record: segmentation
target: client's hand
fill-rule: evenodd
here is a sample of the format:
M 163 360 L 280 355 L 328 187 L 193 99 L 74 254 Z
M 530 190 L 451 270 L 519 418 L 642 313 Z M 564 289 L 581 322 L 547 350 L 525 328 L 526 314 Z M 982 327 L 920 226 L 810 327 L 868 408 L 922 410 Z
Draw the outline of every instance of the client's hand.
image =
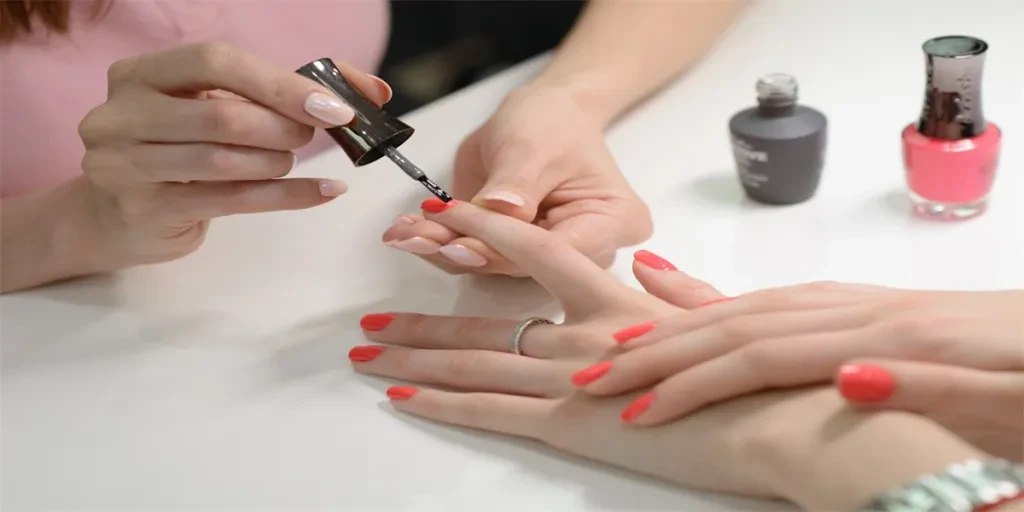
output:
M 713 287 L 697 285 L 717 304 L 655 323 L 644 324 L 623 347 L 629 352 L 601 365 L 605 375 L 583 386 L 589 394 L 616 395 L 654 385 L 655 400 L 635 422 L 642 425 L 660 424 L 722 400 L 754 391 L 827 382 L 836 374 L 839 391 L 853 403 L 866 408 L 894 408 L 925 414 L 991 453 L 1019 460 L 1024 452 L 1024 322 L 1024 291 L 958 292 L 909 291 L 854 284 L 816 283 L 749 293 L 730 301 L 714 300 Z
M 565 93 L 560 91 L 522 89 L 509 95 L 494 115 L 462 143 L 454 162 L 452 194 L 459 199 L 472 199 L 474 203 L 547 229 L 603 267 L 611 265 L 616 250 L 645 241 L 652 233 L 652 223 L 649 210 L 624 177 L 605 141 L 604 127 L 599 125 Z M 382 238 L 387 245 L 415 254 L 449 273 L 491 273 L 523 276 L 529 273 L 480 239 L 418 216 L 401 216 Z
M 972 453 L 954 442 L 950 452 L 941 448 L 949 435 L 923 419 L 900 413 L 861 416 L 842 412 L 842 400 L 829 389 L 757 395 L 710 408 L 684 420 L 655 428 L 635 429 L 618 419 L 630 420 L 650 404 L 649 395 L 600 399 L 572 393 L 572 384 L 600 378 L 601 368 L 572 375 L 582 362 L 599 360 L 615 347 L 624 327 L 684 313 L 678 306 L 705 302 L 714 291 L 680 273 L 660 273 L 642 262 L 651 262 L 650 254 L 638 253 L 635 271 L 647 289 L 666 300 L 644 294 L 618 282 L 559 237 L 535 226 L 464 203 L 446 205 L 434 200 L 423 203 L 427 218 L 487 243 L 529 273 L 561 302 L 566 312 L 565 324 L 530 326 L 520 337 L 521 356 L 509 352 L 519 322 L 509 319 L 460 318 L 397 313 L 364 316 L 362 326 L 369 340 L 387 344 L 352 348 L 350 356 L 357 371 L 457 390 L 453 391 L 402 386 L 387 390 L 396 409 L 439 421 L 539 440 L 562 450 L 688 486 L 762 497 L 787 497 L 803 504 L 835 509 L 856 506 L 879 491 Z M 877 441 L 871 452 L 891 457 L 896 442 L 911 467 L 892 464 L 853 483 L 845 477 L 847 453 L 861 454 L 860 444 Z M 832 477 L 848 484 L 838 492 L 818 492 Z M 926 446 L 909 446 L 901 432 L 909 427 Z M 827 425 L 830 429 L 851 427 L 851 435 L 822 435 Z M 881 461 L 858 460 L 865 466 Z

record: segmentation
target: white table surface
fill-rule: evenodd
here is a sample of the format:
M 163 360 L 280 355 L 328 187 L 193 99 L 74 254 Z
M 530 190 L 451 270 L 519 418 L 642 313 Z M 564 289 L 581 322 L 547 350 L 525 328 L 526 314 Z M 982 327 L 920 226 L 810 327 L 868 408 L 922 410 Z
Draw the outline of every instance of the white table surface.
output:
M 363 313 L 387 310 L 522 316 L 546 306 L 536 286 L 499 279 L 452 278 L 379 243 L 379 236 L 398 212 L 414 211 L 424 192 L 385 161 L 355 171 L 338 149 L 301 165 L 297 175 L 345 177 L 351 192 L 327 206 L 307 211 L 231 218 L 215 222 L 205 247 L 184 260 L 2 297 L 3 510 L 567 510 L 689 510 L 753 509 L 761 504 L 678 490 L 522 443 L 436 425 L 394 414 L 382 398 L 387 381 L 352 374 L 345 353 L 362 339 L 357 323 Z M 656 234 L 644 247 L 671 258 L 682 269 L 716 283 L 729 293 L 821 278 L 911 287 L 976 289 L 1022 287 L 1024 158 L 1024 2 L 916 0 L 828 1 L 769 0 L 749 11 L 706 61 L 619 124 L 608 137 L 620 166 L 655 212 Z M 931 224 L 908 217 L 898 134 L 918 114 L 923 92 L 923 40 L 947 33 L 969 33 L 992 44 L 984 84 L 984 112 L 1005 130 L 1004 154 L 991 209 L 983 218 L 958 224 Z M 796 74 L 805 103 L 825 110 L 831 121 L 829 161 L 818 197 L 807 204 L 785 208 L 759 207 L 744 200 L 734 175 L 726 134 L 727 117 L 753 102 L 753 80 L 769 70 Z M 538 58 L 407 116 L 419 132 L 402 150 L 442 182 L 448 183 L 451 157 L 461 138 L 485 118 L 508 90 L 535 74 L 544 62 Z M 627 251 L 612 271 L 632 283 Z

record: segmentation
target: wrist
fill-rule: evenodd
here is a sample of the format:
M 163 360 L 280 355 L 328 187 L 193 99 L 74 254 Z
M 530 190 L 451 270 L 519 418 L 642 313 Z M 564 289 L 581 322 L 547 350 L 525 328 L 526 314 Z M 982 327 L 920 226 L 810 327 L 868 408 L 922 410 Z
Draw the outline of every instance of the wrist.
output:
M 555 94 L 563 96 L 581 109 L 593 123 L 603 131 L 609 127 L 635 100 L 633 90 L 612 72 L 597 70 L 582 71 L 573 73 L 561 73 L 554 70 L 549 70 L 516 90 L 513 94 Z
M 79 178 L 42 192 L 28 196 L 5 199 L 3 211 L 3 292 L 20 290 L 67 278 L 109 271 L 116 267 L 102 236 L 91 209 L 90 186 L 84 178 Z
M 895 411 L 860 412 L 847 408 L 833 390 L 826 389 L 809 394 L 808 400 L 814 403 L 801 408 L 805 417 L 799 422 L 780 420 L 777 425 L 790 428 L 766 428 L 757 437 L 756 447 L 761 465 L 760 471 L 779 495 L 810 510 L 852 510 L 865 505 L 890 489 L 905 485 L 924 475 L 940 471 L 954 463 L 973 458 L 986 458 L 984 454 L 928 419 L 919 415 Z M 814 410 L 815 418 L 806 422 L 808 412 Z

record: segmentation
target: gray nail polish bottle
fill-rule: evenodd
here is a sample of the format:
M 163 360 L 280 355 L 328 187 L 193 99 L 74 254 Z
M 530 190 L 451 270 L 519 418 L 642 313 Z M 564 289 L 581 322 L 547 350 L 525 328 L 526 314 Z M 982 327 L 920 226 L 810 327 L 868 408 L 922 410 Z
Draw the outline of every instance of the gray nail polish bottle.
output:
M 732 117 L 729 123 L 732 148 L 740 181 L 748 197 L 762 203 L 778 205 L 796 204 L 809 200 L 817 191 L 825 161 L 827 137 L 827 119 L 820 111 L 797 103 L 798 86 L 794 77 L 784 74 L 768 74 L 760 78 L 756 85 L 758 105 L 739 112 Z

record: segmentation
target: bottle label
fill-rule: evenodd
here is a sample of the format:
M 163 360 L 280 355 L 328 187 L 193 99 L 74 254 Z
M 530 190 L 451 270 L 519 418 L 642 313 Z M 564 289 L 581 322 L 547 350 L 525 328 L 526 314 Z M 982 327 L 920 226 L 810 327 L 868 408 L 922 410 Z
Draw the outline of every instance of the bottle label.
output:
M 754 171 L 757 166 L 768 163 L 769 159 L 767 152 L 759 150 L 747 142 L 735 136 L 731 136 L 732 148 L 734 155 L 740 180 L 747 186 L 753 188 L 759 188 L 768 181 L 768 176 Z

